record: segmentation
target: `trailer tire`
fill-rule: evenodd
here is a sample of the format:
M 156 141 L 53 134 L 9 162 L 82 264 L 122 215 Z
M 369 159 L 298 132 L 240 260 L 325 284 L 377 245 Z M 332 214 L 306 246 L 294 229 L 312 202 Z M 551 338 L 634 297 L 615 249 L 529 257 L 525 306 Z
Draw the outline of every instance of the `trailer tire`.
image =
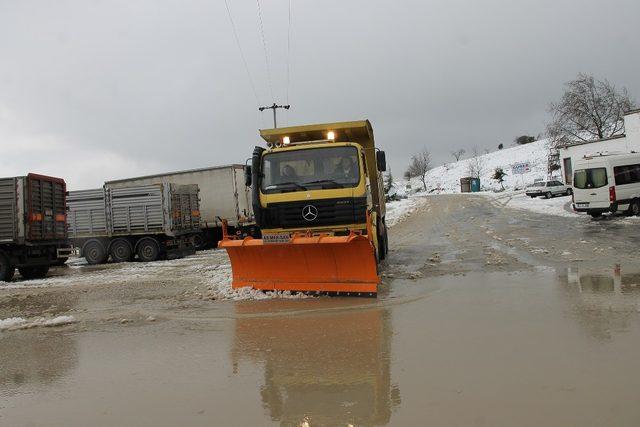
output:
M 11 263 L 9 259 L 5 254 L 0 252 L 0 282 L 10 282 L 15 274 L 15 267 Z
M 49 265 L 41 265 L 37 266 L 20 267 L 18 270 L 23 278 L 27 280 L 44 278 L 47 274 L 49 269 Z
M 198 233 L 200 234 L 195 234 L 193 237 L 193 244 L 196 250 L 204 250 L 207 246 L 207 240 L 205 237 L 204 233 Z
M 128 240 L 123 238 L 119 238 L 114 240 L 111 244 L 109 250 L 111 257 L 114 262 L 128 262 L 133 260 L 134 256 L 134 252 L 131 244 Z
M 92 265 L 101 264 L 106 262 L 108 258 L 108 254 L 104 246 L 100 241 L 96 240 L 91 240 L 83 245 L 82 253 L 86 260 L 88 264 Z
M 137 243 L 137 247 L 136 252 L 141 261 L 146 262 L 150 262 L 155 261 L 159 258 L 160 254 L 160 247 L 156 239 L 150 238 L 143 238 Z

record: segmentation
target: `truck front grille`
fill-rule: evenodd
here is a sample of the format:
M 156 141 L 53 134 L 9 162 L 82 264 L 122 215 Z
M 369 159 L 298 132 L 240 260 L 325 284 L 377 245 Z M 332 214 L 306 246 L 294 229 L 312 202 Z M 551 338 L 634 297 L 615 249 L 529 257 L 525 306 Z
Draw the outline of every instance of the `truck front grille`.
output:
M 366 212 L 367 202 L 366 197 L 361 197 L 357 198 L 347 198 L 304 201 L 275 203 L 269 204 L 265 211 L 266 215 L 262 225 L 263 228 L 300 228 L 333 225 L 362 224 L 366 222 Z M 303 209 L 311 210 L 313 214 L 318 213 L 314 219 L 312 215 L 303 216 Z

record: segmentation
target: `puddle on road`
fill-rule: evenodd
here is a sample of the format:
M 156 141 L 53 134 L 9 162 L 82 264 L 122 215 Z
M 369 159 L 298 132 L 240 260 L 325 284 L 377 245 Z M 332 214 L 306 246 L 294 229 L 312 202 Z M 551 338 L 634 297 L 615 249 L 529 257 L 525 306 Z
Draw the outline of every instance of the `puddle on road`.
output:
M 483 273 L 393 281 L 379 299 L 335 298 L 231 302 L 225 303 L 226 317 L 179 317 L 162 323 L 139 326 L 116 325 L 99 332 L 70 327 L 59 331 L 31 330 L 0 333 L 0 425 L 136 425 L 140 426 L 201 425 L 428 425 L 632 425 L 640 421 L 637 399 L 640 341 L 640 272 L 615 267 L 605 271 L 590 271 L 542 269 L 524 273 Z

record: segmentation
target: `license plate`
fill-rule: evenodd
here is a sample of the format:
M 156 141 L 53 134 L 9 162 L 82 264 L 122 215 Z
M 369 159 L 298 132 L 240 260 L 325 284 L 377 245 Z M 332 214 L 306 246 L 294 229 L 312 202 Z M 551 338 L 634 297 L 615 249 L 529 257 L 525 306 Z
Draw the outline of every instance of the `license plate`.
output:
M 291 239 L 289 233 L 264 233 L 262 236 L 263 244 L 278 244 L 289 243 Z
M 587 203 L 576 203 L 576 207 L 581 208 L 585 208 L 589 206 L 589 205 L 588 201 Z

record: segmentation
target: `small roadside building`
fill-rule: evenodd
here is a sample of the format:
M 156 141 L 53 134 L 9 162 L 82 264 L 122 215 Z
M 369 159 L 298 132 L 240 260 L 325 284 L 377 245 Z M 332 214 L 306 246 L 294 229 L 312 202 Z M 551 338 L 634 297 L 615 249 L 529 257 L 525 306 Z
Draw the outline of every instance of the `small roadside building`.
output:
M 562 175 L 567 185 L 572 185 L 573 171 L 573 166 L 577 160 L 582 158 L 587 155 L 606 152 L 611 153 L 623 153 L 640 152 L 640 108 L 626 113 L 624 117 L 625 133 L 607 138 L 591 141 L 572 143 L 558 146 Z

